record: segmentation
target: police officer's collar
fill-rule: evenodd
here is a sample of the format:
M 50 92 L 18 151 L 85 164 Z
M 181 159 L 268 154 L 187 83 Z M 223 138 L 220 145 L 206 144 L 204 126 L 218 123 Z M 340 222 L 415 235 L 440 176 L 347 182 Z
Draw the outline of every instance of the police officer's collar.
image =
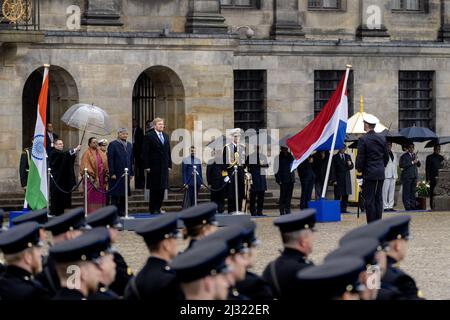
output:
M 297 250 L 293 248 L 288 247 L 284 247 L 284 250 L 282 252 L 283 255 L 285 255 L 297 257 L 301 258 L 306 260 L 307 258 L 305 254 L 304 253 Z
M 392 257 L 391 256 L 387 256 L 387 265 L 390 266 L 394 267 L 395 268 L 399 268 L 400 265 L 399 262 Z
M 78 297 L 80 301 L 81 300 L 86 300 L 86 297 L 78 290 L 74 289 L 70 289 L 66 287 L 64 287 L 60 289 L 60 292 L 61 296 L 65 297 L 66 296 L 71 296 L 72 300 L 74 297 Z
M 15 276 L 15 277 L 23 279 L 28 281 L 32 279 L 33 279 L 33 274 L 28 271 L 20 267 L 13 265 L 7 265 L 6 268 L 5 273 Z

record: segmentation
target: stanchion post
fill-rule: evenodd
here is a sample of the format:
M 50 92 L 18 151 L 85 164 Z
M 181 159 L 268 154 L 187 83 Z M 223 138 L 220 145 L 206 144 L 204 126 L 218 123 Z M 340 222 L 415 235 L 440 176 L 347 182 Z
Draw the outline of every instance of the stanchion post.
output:
M 235 188 L 235 198 L 236 214 L 238 214 L 240 213 L 240 209 L 238 205 L 239 204 L 238 191 L 238 166 L 236 165 L 234 166 L 234 170 Z
M 125 187 L 125 219 L 128 219 L 128 187 L 128 168 L 125 168 Z
M 84 204 L 85 216 L 87 216 L 88 210 L 88 169 L 86 168 L 84 168 Z
M 198 175 L 197 170 L 197 166 L 194 165 L 193 168 L 194 187 L 194 206 L 197 206 L 197 173 Z
M 51 214 L 50 213 L 50 191 L 51 173 L 51 168 L 48 168 L 47 171 L 47 195 L 48 199 L 47 204 L 47 215 Z

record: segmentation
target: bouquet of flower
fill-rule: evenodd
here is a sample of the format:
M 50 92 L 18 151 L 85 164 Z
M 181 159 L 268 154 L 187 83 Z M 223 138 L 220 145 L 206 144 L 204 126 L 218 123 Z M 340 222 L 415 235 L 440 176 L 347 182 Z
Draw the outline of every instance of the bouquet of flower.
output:
M 426 181 L 419 181 L 417 184 L 417 188 L 416 188 L 418 196 L 419 197 L 428 197 L 430 193 L 430 184 Z

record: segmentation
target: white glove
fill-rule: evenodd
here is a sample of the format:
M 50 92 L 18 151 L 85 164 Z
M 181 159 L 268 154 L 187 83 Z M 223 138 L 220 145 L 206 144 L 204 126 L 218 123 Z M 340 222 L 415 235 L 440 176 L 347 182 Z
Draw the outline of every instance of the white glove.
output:
M 224 182 L 227 183 L 231 180 L 230 179 L 227 175 L 227 177 L 225 177 Z
M 360 187 L 363 185 L 363 179 L 357 179 L 357 182 Z

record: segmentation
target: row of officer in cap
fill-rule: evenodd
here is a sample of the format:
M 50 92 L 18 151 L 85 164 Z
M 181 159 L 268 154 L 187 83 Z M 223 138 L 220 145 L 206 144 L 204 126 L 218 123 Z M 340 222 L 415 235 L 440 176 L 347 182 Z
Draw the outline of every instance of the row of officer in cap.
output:
M 364 299 L 369 300 L 420 299 L 421 295 L 413 279 L 399 268 L 398 264 L 404 259 L 409 232 L 410 216 L 400 216 L 383 220 L 352 230 L 339 241 L 340 247 L 329 254 L 322 265 L 315 266 L 308 258 L 312 251 L 315 227 L 315 210 L 310 210 L 283 216 L 274 220 L 274 224 L 279 228 L 285 249 L 278 258 L 267 266 L 262 277 L 250 272 L 255 256 L 255 248 L 258 242 L 255 236 L 256 225 L 250 221 L 244 224 L 217 229 L 215 217 L 216 204 L 204 204 L 183 211 L 180 215 L 166 214 L 140 226 L 136 232 L 144 238 L 151 255 L 141 271 L 129 281 L 123 297 L 130 300 L 219 299 L 246 299 L 259 300 L 304 298 L 309 299 Z M 109 287 L 115 277 L 107 270 L 112 269 L 110 233 L 104 228 L 95 228 L 74 239 L 70 239 L 51 247 L 49 257 L 54 260 L 62 288 L 56 294 L 55 299 L 84 298 L 118 298 Z M 38 273 L 41 238 L 39 224 L 28 222 L 0 235 L 0 248 L 4 253 L 8 263 L 6 270 L 0 278 L 0 298 L 5 299 L 36 299 L 49 297 L 38 281 L 33 280 L 32 275 Z M 67 289 L 67 268 L 74 265 L 79 266 L 81 273 L 79 290 Z M 185 236 L 190 242 L 187 250 L 179 255 L 177 243 L 178 234 L 177 221 L 180 217 L 185 225 Z M 379 285 L 370 286 L 371 271 L 378 268 L 381 280 Z M 13 281 L 17 290 L 10 291 L 11 285 L 9 281 Z M 94 274 L 93 269 L 101 270 L 95 280 Z M 14 262 L 14 257 L 22 256 L 19 263 Z
M 113 206 L 98 209 L 95 215 L 91 215 L 86 219 L 83 208 L 76 208 L 63 215 L 54 218 L 49 221 L 46 209 L 34 211 L 15 218 L 12 222 L 14 227 L 0 234 L 0 249 L 3 253 L 6 266 L 0 276 L 0 299 L 7 300 L 48 299 L 56 296 L 61 291 L 62 285 L 69 277 L 69 273 L 77 274 L 78 270 L 88 270 L 84 267 L 90 265 L 85 261 L 93 261 L 101 272 L 101 276 L 95 288 L 89 296 L 93 299 L 102 299 L 117 298 L 122 295 L 129 280 L 132 276 L 131 270 L 120 253 L 113 249 L 113 244 L 117 241 L 121 225 L 118 217 L 117 208 Z M 80 255 L 80 268 L 72 267 L 64 271 L 61 277 L 62 265 L 69 263 L 69 266 L 75 266 L 79 264 L 70 264 L 70 259 L 74 258 L 79 252 L 83 252 L 84 236 L 91 240 L 94 234 L 99 234 L 104 244 L 96 244 L 93 249 L 87 245 L 86 254 Z M 45 231 L 52 233 L 52 239 L 48 256 L 42 257 L 42 246 L 47 239 Z M 57 253 L 56 249 L 72 244 L 73 252 L 69 249 L 66 257 Z M 100 247 L 102 256 L 96 257 L 95 250 Z M 108 250 L 103 250 L 105 245 Z

